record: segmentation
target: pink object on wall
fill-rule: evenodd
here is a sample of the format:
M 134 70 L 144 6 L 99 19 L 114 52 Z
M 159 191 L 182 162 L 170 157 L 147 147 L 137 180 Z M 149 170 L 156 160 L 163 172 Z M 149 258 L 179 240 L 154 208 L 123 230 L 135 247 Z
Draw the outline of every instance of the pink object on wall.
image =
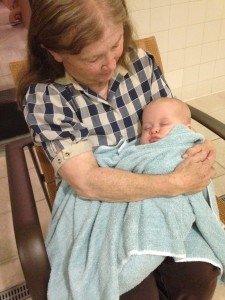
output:
M 8 7 L 10 10 L 13 5 L 14 1 L 15 0 L 2 0 L 2 3 L 7 7 Z
M 22 22 L 27 29 L 29 26 L 30 18 L 31 14 L 31 10 L 29 2 L 29 0 L 2 0 L 2 3 L 7 7 L 8 7 L 11 12 L 10 15 L 9 20 L 11 24 L 14 22 L 14 26 L 16 24 L 15 19 L 15 14 L 20 14 L 21 12 Z M 18 23 L 20 23 L 19 21 Z
M 25 27 L 28 28 L 29 26 L 30 18 L 31 14 L 31 10 L 29 2 L 29 0 L 18 0 L 18 3 L 21 9 L 22 19 L 22 21 Z

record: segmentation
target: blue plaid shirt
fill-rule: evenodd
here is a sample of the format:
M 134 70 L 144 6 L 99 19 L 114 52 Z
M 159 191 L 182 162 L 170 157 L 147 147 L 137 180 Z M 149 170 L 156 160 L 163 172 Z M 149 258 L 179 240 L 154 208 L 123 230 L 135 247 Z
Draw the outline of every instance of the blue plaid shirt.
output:
M 118 66 L 114 75 L 109 84 L 108 100 L 106 100 L 90 89 L 80 85 L 71 77 L 67 74 L 53 83 L 40 83 L 30 86 L 26 96 L 26 102 L 24 112 L 25 117 L 32 134 L 35 143 L 42 146 L 57 172 L 67 158 L 92 150 L 101 145 L 114 145 L 118 143 L 121 138 L 131 141 L 139 136 L 141 131 L 141 118 L 143 109 L 153 98 L 168 97 L 172 96 L 169 88 L 165 80 L 152 55 L 139 48 L 138 51 L 132 54 L 128 70 Z

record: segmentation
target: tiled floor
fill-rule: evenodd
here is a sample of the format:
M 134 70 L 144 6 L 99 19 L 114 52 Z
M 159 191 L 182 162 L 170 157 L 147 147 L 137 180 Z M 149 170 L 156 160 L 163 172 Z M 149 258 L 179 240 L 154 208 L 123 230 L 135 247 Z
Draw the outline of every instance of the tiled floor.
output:
M 0 144 L 0 226 L 1 230 L 0 239 L 0 291 L 4 290 L 21 282 L 24 280 L 17 254 L 13 230 L 9 195 L 8 188 L 5 153 Z M 8 66 L 8 62 L 15 60 L 22 60 L 25 56 L 25 38 L 27 33 L 25 28 L 20 27 L 11 27 L 8 23 L 8 11 L 0 1 L 0 90 L 7 89 L 13 87 L 13 83 Z M 225 194 L 225 142 L 199 124 L 193 121 L 193 125 L 196 130 L 204 134 L 206 138 L 212 140 L 217 149 L 217 162 L 216 167 L 217 171 L 217 175 L 214 179 L 215 186 L 217 195 L 221 195 Z M 206 112 L 225 123 L 225 91 L 217 94 L 189 101 L 189 103 Z M 26 158 L 28 159 L 30 172 L 35 193 L 34 192 L 41 221 L 42 228 L 45 235 L 48 224 L 50 218 L 50 214 L 43 194 L 40 188 L 37 177 L 35 174 L 34 167 L 28 153 Z M 225 287 L 218 287 L 213 300 L 225 300 Z M 17 45 L 13 49 L 12 45 Z
M 25 40 L 27 34 L 27 30 L 21 25 L 18 25 L 13 27 L 9 24 L 8 19 L 8 15 L 9 11 L 0 1 L 0 90 L 8 89 L 14 86 L 10 72 L 8 63 L 12 61 L 21 60 L 25 58 L 25 49 L 26 45 Z

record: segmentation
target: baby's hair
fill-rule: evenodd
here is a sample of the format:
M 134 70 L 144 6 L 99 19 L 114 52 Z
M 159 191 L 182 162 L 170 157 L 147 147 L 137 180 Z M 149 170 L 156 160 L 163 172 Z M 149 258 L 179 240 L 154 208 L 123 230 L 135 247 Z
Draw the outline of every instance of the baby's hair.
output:
M 166 97 L 162 97 L 162 98 L 153 99 L 148 105 L 150 105 L 154 103 L 159 101 L 160 103 L 164 102 L 167 103 L 171 103 L 171 104 L 175 103 L 179 105 L 179 107 L 181 110 L 186 119 L 187 124 L 188 123 L 191 123 L 191 112 L 187 104 L 181 100 L 177 98 L 173 97 L 173 98 Z

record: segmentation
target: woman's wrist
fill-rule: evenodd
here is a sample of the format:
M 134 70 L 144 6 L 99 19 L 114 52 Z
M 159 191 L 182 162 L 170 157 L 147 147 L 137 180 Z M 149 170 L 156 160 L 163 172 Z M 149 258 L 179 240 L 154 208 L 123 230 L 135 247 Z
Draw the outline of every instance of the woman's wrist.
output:
M 183 193 L 182 185 L 179 176 L 174 171 L 173 173 L 167 174 L 163 180 L 163 183 L 166 188 L 164 192 L 164 195 L 161 196 L 170 197 L 176 196 Z

